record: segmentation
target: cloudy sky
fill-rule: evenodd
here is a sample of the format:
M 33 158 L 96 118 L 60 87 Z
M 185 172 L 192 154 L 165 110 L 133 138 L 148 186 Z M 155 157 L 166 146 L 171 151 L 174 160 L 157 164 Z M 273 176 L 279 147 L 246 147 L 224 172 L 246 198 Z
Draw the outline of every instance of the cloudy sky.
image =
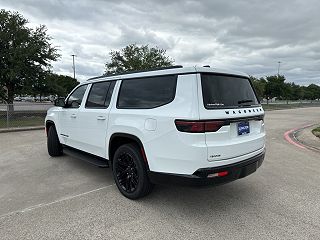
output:
M 168 55 L 175 59 L 175 63 L 186 66 L 203 65 L 209 65 L 213 67 L 239 70 L 258 77 L 277 73 L 278 61 L 281 61 L 280 73 L 285 75 L 288 81 L 304 85 L 312 83 L 320 84 L 320 2 L 316 0 L 284 0 L 280 1 L 244 0 L 229 1 L 207 0 L 202 1 L 182 0 L 143 1 L 99 0 L 86 1 L 82 0 L 75 1 L 59 0 L 0 0 L 0 8 L 17 11 L 29 19 L 31 28 L 43 24 L 47 26 L 49 35 L 53 37 L 52 43 L 60 48 L 61 58 L 53 64 L 55 72 L 72 76 L 72 61 L 71 54 L 77 54 L 76 63 L 77 77 L 81 80 L 103 74 L 104 66 L 109 59 L 109 52 L 123 47 L 131 43 L 146 44 L 166 49 Z

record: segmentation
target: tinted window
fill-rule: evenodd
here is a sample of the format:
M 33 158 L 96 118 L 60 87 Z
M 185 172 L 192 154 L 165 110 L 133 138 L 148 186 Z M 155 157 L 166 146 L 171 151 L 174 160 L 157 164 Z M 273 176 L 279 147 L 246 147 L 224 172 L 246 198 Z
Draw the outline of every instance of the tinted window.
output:
M 74 108 L 78 108 L 81 104 L 83 97 L 87 87 L 87 85 L 83 85 L 79 87 L 69 96 L 69 97 L 67 101 L 67 107 Z
M 245 78 L 230 76 L 225 76 L 209 74 L 201 74 L 201 78 L 203 97 L 204 104 L 205 108 L 210 109 L 214 108 L 237 107 L 255 105 L 259 104 L 249 80 L 250 79 Z
M 133 79 L 123 80 L 118 98 L 118 108 L 130 108 L 143 109 L 154 108 L 166 104 L 170 102 L 174 99 L 176 86 L 177 76 L 169 75 L 170 76 L 148 77 L 149 78 Z
M 86 108 L 104 108 L 108 107 L 110 100 L 110 98 L 107 102 L 107 97 L 110 86 L 110 81 L 106 82 L 104 82 L 94 83 L 91 88 L 90 91 L 86 104 Z
M 111 81 L 109 89 L 107 95 L 106 101 L 105 103 L 107 107 L 110 103 L 112 95 L 116 82 L 117 81 Z

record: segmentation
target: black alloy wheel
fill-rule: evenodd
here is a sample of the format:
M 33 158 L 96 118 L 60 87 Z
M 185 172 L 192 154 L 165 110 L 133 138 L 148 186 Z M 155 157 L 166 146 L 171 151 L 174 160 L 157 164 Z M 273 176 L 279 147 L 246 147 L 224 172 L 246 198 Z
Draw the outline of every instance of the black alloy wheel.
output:
M 152 191 L 153 185 L 150 181 L 147 173 L 147 169 L 146 164 L 142 156 L 140 149 L 138 145 L 133 143 L 122 145 L 117 149 L 113 157 L 112 165 L 113 169 L 113 174 L 115 182 L 120 192 L 126 197 L 130 199 L 137 199 L 147 195 Z
M 137 187 L 139 180 L 139 178 L 136 166 L 133 160 L 133 156 L 129 153 L 127 152 L 123 152 L 118 158 L 116 162 L 115 168 L 116 174 L 117 179 L 122 189 L 128 193 L 131 193 L 135 191 Z

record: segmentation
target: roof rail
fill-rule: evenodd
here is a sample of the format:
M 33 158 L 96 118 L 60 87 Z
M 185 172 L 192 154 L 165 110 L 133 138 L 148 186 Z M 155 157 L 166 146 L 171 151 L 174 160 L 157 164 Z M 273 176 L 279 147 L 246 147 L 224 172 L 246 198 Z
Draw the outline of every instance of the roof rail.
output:
M 90 78 L 86 81 L 88 81 L 93 80 L 106 77 L 117 76 L 129 74 L 135 73 L 146 72 L 161 70 L 173 69 L 178 68 L 183 68 L 183 66 L 181 65 L 173 65 L 175 66 L 163 67 L 156 68 L 144 70 L 130 71 L 120 73 L 106 74 L 101 76 Z

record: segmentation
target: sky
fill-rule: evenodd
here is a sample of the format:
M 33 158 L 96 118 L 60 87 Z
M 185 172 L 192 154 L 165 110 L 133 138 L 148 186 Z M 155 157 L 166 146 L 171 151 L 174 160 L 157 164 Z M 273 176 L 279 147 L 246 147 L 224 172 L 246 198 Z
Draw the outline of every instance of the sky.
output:
M 284 74 L 288 82 L 294 82 L 301 85 L 320 84 L 320 1 L 314 0 L 280 0 L 276 1 L 248 0 L 225 1 L 211 0 L 175 0 L 126 1 L 118 0 L 79 0 L 75 1 L 59 0 L 0 0 L 0 9 L 17 11 L 29 20 L 29 27 L 36 27 L 41 24 L 46 25 L 48 34 L 52 37 L 52 42 L 60 51 L 61 56 L 59 60 L 53 63 L 53 72 L 73 76 L 72 61 L 71 54 L 76 54 L 76 76 L 81 81 L 104 74 L 105 63 L 110 61 L 110 51 L 120 49 L 131 43 L 166 49 L 167 55 L 174 59 L 176 65 L 191 66 L 198 66 L 209 65 L 214 68 L 222 68 L 240 71 L 258 77 L 277 74 L 280 61 L 280 74 Z

